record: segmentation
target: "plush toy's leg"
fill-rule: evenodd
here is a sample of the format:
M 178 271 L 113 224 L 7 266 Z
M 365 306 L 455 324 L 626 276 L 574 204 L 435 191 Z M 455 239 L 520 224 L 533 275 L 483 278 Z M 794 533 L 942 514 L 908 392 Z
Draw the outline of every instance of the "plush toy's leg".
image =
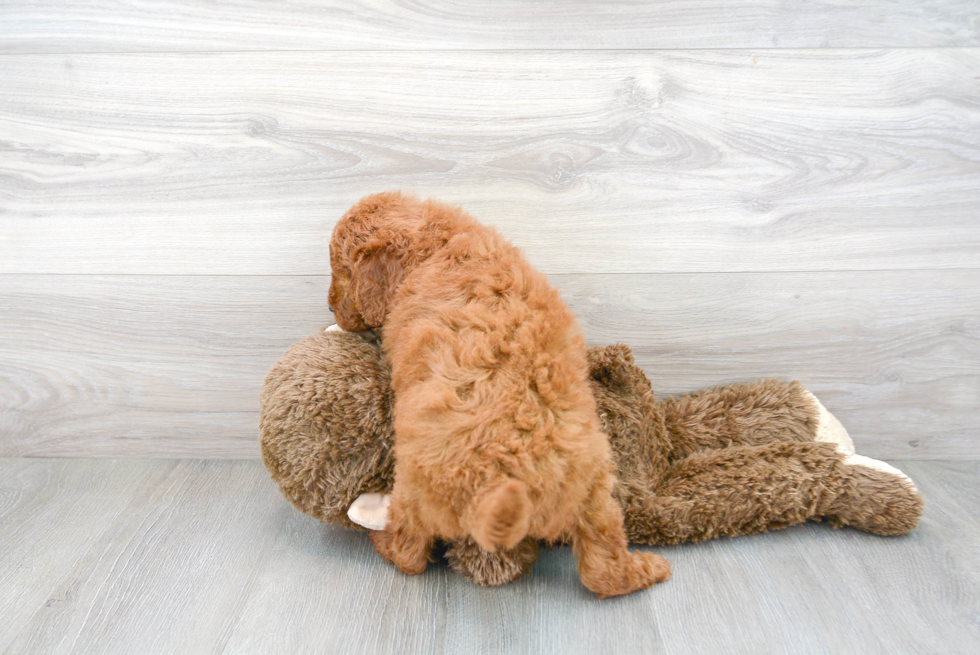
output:
M 781 442 L 760 446 L 738 446 L 701 452 L 676 462 L 661 485 L 655 489 L 620 493 L 625 507 L 626 528 L 631 540 L 641 543 L 668 544 L 761 532 L 824 517 L 834 525 L 849 525 L 880 534 L 900 534 L 913 529 L 921 513 L 921 498 L 904 476 L 868 467 L 838 451 L 834 444 Z
M 392 496 L 388 521 L 386 529 L 371 531 L 370 537 L 377 552 L 404 573 L 411 575 L 420 574 L 426 569 L 432 551 L 433 539 L 429 536 L 420 534 L 418 531 L 410 529 L 407 519 L 407 510 L 400 504 L 396 489 Z
M 670 564 L 662 557 L 649 553 L 629 551 L 623 525 L 622 509 L 610 495 L 610 481 L 598 481 L 592 489 L 581 516 L 572 532 L 573 547 L 577 556 L 580 578 L 585 586 L 603 598 L 626 594 L 649 587 L 670 577 Z
M 486 551 L 470 538 L 452 542 L 446 552 L 446 557 L 451 567 L 475 583 L 485 586 L 495 586 L 510 582 L 529 572 L 535 563 L 539 552 L 539 543 L 537 539 L 528 536 L 513 549 L 500 549 L 492 553 Z
M 830 444 L 778 442 L 761 446 L 735 446 L 696 453 L 675 463 L 662 484 L 657 489 L 641 490 L 624 498 L 627 530 L 631 541 L 655 544 L 669 544 L 760 532 L 799 523 L 818 516 L 821 509 L 836 497 L 843 457 Z
M 842 491 L 824 512 L 824 519 L 838 527 L 845 525 L 881 535 L 894 535 L 907 533 L 916 527 L 923 510 L 924 502 L 912 480 L 899 470 L 884 462 L 855 454 L 845 455 L 845 483 Z

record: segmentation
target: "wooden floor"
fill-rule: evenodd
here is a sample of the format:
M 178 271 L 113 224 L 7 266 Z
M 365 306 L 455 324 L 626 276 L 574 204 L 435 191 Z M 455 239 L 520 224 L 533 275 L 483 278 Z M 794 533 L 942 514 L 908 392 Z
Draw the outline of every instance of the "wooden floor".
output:
M 654 589 L 600 602 L 579 584 L 569 548 L 546 550 L 530 576 L 502 588 L 477 588 L 439 562 L 421 576 L 406 577 L 376 556 L 365 534 L 324 526 L 290 508 L 258 461 L 40 459 L 0 459 L 0 652 L 21 653 L 662 653 L 977 653 L 980 642 L 980 462 L 901 462 L 930 502 L 919 529 L 906 537 L 886 538 L 813 524 L 755 536 L 659 549 L 673 564 L 674 578 Z

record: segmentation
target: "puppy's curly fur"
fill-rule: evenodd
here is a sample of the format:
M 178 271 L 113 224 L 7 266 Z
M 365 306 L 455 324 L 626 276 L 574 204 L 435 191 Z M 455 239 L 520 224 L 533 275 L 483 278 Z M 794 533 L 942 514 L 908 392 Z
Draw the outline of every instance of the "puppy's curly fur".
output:
M 589 386 L 585 342 L 577 322 L 555 289 L 503 237 L 455 207 L 394 192 L 365 197 L 336 226 L 330 248 L 332 272 L 330 299 L 338 325 L 354 332 L 383 325 L 383 343 L 392 366 L 396 467 L 388 529 L 371 534 L 377 551 L 410 575 L 425 570 L 434 540 L 471 537 L 486 551 L 515 548 L 526 536 L 552 541 L 571 537 L 584 585 L 602 597 L 629 593 L 669 578 L 668 562 L 655 554 L 628 552 L 622 510 L 610 494 L 614 483 L 608 441 L 601 431 Z

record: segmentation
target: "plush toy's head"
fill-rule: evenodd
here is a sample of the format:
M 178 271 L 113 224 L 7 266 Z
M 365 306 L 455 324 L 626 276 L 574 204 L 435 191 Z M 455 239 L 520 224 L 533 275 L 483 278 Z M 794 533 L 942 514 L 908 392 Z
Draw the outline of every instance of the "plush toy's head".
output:
M 393 403 L 388 366 L 375 337 L 370 333 L 356 334 L 321 330 L 292 346 L 267 374 L 261 393 L 260 437 L 263 461 L 286 498 L 298 509 L 322 521 L 358 529 L 348 518 L 347 511 L 353 501 L 364 493 L 390 491 L 393 482 L 392 431 L 391 410 Z

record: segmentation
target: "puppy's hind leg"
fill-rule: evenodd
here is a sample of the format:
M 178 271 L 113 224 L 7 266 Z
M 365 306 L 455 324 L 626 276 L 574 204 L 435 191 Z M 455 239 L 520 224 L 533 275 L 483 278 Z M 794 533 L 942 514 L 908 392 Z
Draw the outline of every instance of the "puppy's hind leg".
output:
M 430 536 L 422 534 L 416 530 L 412 530 L 408 524 L 405 508 L 400 504 L 397 489 L 393 492 L 389 515 L 389 520 L 385 530 L 370 531 L 370 537 L 377 552 L 383 557 L 394 564 L 402 572 L 409 575 L 415 575 L 424 572 L 430 559 L 433 540 Z
M 670 578 L 670 564 L 662 557 L 651 553 L 630 552 L 623 524 L 622 510 L 612 497 L 610 491 L 612 484 L 611 476 L 607 476 L 594 484 L 573 532 L 573 546 L 577 556 L 580 579 L 586 587 L 603 598 L 626 594 L 649 587 Z

